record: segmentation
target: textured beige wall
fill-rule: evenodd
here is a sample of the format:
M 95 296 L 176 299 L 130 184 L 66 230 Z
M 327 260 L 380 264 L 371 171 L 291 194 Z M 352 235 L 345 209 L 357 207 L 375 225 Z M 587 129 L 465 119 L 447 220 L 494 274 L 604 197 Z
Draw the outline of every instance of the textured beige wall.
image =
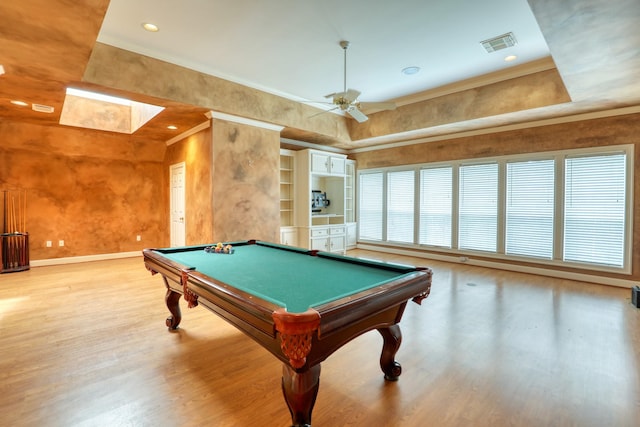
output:
M 468 137 L 443 141 L 438 141 L 368 152 L 357 153 L 349 156 L 356 159 L 359 170 L 375 168 L 497 156 L 547 151 L 626 144 L 635 144 L 634 219 L 633 223 L 634 235 L 633 239 L 634 245 L 632 264 L 633 268 L 633 276 L 610 274 L 606 276 L 636 280 L 640 280 L 640 253 L 634 249 L 640 238 L 640 139 L 640 113 L 622 116 L 524 129 L 520 130 Z M 564 269 L 592 274 L 600 274 L 572 269 Z
M 279 132 L 215 119 L 212 122 L 213 148 L 213 166 L 212 170 L 213 194 L 214 234 L 215 240 L 224 241 L 254 239 L 279 242 L 279 151 L 280 141 Z
M 367 122 L 360 124 L 350 121 L 349 126 L 351 138 L 357 140 L 404 132 L 416 131 L 421 129 L 446 125 L 457 125 L 478 119 L 498 117 L 502 114 L 528 110 L 535 111 L 536 108 L 569 102 L 570 98 L 557 71 L 552 69 L 471 89 L 456 92 L 423 101 L 401 106 L 394 110 L 381 112 L 371 116 Z
M 127 136 L 69 128 L 0 122 L 0 188 L 22 188 L 27 190 L 26 228 L 30 235 L 30 256 L 32 260 L 87 255 L 136 251 L 151 246 L 163 246 L 167 244 L 166 201 L 158 182 L 162 180 L 162 159 L 164 155 L 164 144 L 132 142 Z M 48 240 L 53 241 L 53 247 L 47 248 L 44 243 Z M 58 240 L 64 240 L 64 247 L 58 247 Z M 142 242 L 136 241 L 136 235 L 142 235 Z

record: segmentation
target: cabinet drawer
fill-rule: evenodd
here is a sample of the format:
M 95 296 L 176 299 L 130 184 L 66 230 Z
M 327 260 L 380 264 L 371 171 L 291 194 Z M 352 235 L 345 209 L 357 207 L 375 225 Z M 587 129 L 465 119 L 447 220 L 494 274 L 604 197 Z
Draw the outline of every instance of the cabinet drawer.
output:
M 311 229 L 311 236 L 312 238 L 317 237 L 325 237 L 329 235 L 329 232 L 327 228 L 321 228 L 319 229 Z
M 345 227 L 332 227 L 330 230 L 330 234 L 333 235 L 338 235 L 345 234 Z

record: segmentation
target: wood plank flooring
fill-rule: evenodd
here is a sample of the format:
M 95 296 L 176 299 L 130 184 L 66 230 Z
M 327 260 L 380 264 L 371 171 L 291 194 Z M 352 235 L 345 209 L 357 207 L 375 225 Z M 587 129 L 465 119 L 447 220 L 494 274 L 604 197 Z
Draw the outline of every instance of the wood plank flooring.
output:
M 388 260 L 434 268 L 432 295 L 421 306 L 409 303 L 402 322 L 403 342 L 397 357 L 404 370 L 398 382 L 385 382 L 378 365 L 382 339 L 375 331 L 361 336 L 335 353 L 322 366 L 320 390 L 313 414 L 313 427 L 366 426 L 410 427 L 415 426 L 578 426 L 582 427 L 637 426 L 640 422 L 640 311 L 630 304 L 630 290 L 461 265 L 391 255 Z M 184 309 L 181 328 L 172 334 L 165 326 L 164 287 L 160 276 L 151 276 L 139 258 L 33 268 L 25 272 L 0 275 L 0 426 L 163 426 L 289 426 L 291 420 L 280 390 L 281 364 L 265 350 L 203 307 Z M 349 254 L 383 260 L 381 254 L 357 250 Z

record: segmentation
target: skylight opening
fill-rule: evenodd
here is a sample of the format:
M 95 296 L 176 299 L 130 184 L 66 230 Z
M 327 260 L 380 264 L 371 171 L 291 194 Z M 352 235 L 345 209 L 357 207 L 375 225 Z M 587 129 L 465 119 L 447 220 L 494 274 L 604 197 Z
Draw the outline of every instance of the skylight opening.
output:
M 67 88 L 66 93 L 69 95 L 90 99 L 118 104 L 120 105 L 131 106 L 131 101 L 126 99 L 108 95 L 72 88 Z

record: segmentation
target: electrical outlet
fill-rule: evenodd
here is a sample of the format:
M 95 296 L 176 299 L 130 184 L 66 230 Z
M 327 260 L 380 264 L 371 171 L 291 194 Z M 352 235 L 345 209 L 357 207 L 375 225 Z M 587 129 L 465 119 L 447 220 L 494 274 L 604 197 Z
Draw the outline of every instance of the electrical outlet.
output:
M 64 240 L 59 240 L 59 246 L 62 247 L 64 246 Z
M 141 236 L 139 235 L 136 236 L 136 241 L 141 241 Z
M 52 241 L 46 241 L 45 246 L 48 247 L 52 247 Z

